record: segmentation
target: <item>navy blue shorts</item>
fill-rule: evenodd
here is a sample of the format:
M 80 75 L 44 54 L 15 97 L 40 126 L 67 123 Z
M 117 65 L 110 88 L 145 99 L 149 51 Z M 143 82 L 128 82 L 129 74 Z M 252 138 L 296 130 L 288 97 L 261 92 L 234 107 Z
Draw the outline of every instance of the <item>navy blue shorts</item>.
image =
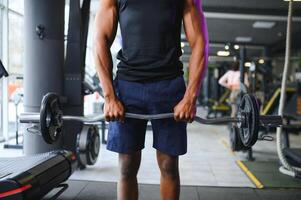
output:
M 141 114 L 157 114 L 173 112 L 174 107 L 182 100 L 186 89 L 183 77 L 178 77 L 174 79 L 147 83 L 133 82 L 115 79 L 114 84 L 115 91 L 117 96 L 124 105 L 126 112 Z M 147 124 L 147 120 L 129 119 L 125 119 L 125 123 L 117 122 L 110 122 L 109 127 L 107 149 L 118 153 L 129 154 L 142 150 L 144 147 Z M 174 156 L 182 155 L 187 152 L 187 133 L 186 129 L 187 123 L 183 122 L 176 122 L 173 118 L 168 119 L 152 120 L 151 122 L 153 133 L 153 147 L 163 153 Z

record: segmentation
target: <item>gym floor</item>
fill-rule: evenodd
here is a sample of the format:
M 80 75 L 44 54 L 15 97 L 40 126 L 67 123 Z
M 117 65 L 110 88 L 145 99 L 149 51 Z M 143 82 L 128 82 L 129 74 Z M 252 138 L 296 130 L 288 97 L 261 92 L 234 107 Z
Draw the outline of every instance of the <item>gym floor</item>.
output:
M 197 123 L 193 123 L 188 126 L 188 154 L 180 158 L 180 168 L 182 188 L 182 199 L 284 199 L 301 199 L 301 189 L 295 189 L 289 188 L 283 189 L 279 188 L 269 189 L 256 189 L 257 185 L 240 168 L 237 163 L 238 160 L 246 160 L 246 154 L 242 153 L 235 153 L 230 150 L 228 139 L 228 130 L 226 126 L 201 126 Z M 100 156 L 96 165 L 81 171 L 76 171 L 70 178 L 68 182 L 69 188 L 62 195 L 59 199 L 116 199 L 116 182 L 118 178 L 118 159 L 117 155 L 106 150 L 104 144 L 101 149 Z M 155 157 L 155 152 L 152 146 L 152 132 L 148 131 L 140 170 L 138 176 L 140 187 L 140 193 L 141 199 L 160 199 L 159 194 L 159 172 Z M 254 147 L 254 158 L 258 161 L 278 162 L 275 142 L 260 141 Z M 21 155 L 23 151 L 17 150 L 3 150 L 1 145 L 1 156 Z M 298 146 L 297 140 L 291 137 L 292 146 Z M 45 199 L 49 198 L 53 193 L 50 193 Z M 202 110 L 197 111 L 201 114 L 205 112 Z
M 183 185 L 212 186 L 248 187 L 254 187 L 254 186 L 240 169 L 236 163 L 237 158 L 228 148 L 227 141 L 228 143 L 228 130 L 224 127 L 201 126 L 196 123 L 194 123 L 188 127 L 188 153 L 180 158 L 180 165 L 181 181 Z M 118 180 L 118 158 L 117 154 L 107 151 L 103 145 L 100 154 L 101 155 L 96 165 L 91 167 L 83 171 L 77 171 L 71 176 L 71 180 L 81 180 L 115 182 Z M 155 150 L 152 147 L 152 132 L 148 131 L 147 133 L 145 149 L 143 151 L 141 166 L 138 176 L 139 183 L 150 184 L 159 184 L 159 168 L 157 167 L 156 154 Z
M 293 189 L 266 189 L 262 190 L 250 188 L 242 188 L 220 187 L 211 187 L 189 186 L 181 186 L 181 200 L 296 200 L 301 199 L 301 190 Z M 105 200 L 116 200 L 116 183 L 99 182 L 87 181 L 68 181 L 69 187 L 60 197 L 59 199 L 64 200 L 94 200 L 98 199 Z M 139 188 L 140 192 L 140 196 L 139 199 L 144 200 L 160 200 L 159 185 L 150 185 L 140 184 Z M 55 191 L 47 195 L 44 199 L 47 200 L 51 198 Z

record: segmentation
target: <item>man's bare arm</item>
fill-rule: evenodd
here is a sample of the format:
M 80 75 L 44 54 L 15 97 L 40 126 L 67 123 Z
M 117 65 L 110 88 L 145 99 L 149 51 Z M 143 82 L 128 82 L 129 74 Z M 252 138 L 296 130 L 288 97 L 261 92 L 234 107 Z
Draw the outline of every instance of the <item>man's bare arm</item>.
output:
M 101 82 L 105 98 L 114 98 L 115 96 L 112 84 L 112 67 L 113 67 L 110 49 L 116 35 L 118 21 L 117 16 L 117 12 L 115 0 L 101 0 L 99 9 L 96 15 L 95 24 L 95 31 L 94 52 L 96 68 Z
M 192 50 L 192 54 L 190 58 L 189 69 L 189 80 L 186 92 L 182 101 L 174 108 L 175 118 L 177 120 L 192 122 L 194 119 L 196 112 L 196 101 L 200 90 L 201 82 L 204 76 L 207 69 L 208 55 L 208 50 L 209 46 L 208 41 L 208 34 L 206 22 L 203 13 L 201 5 L 201 0 L 184 0 L 184 12 L 183 16 L 184 20 L 184 26 L 187 38 L 188 41 Z
M 208 40 L 209 42 L 206 21 L 202 9 L 201 0 L 185 0 L 184 15 L 184 26 L 186 34 L 187 39 L 192 49 L 192 54 L 190 59 L 189 68 L 189 81 L 187 89 L 185 96 L 186 96 L 192 100 L 196 101 L 199 92 L 202 79 L 207 69 L 208 59 L 208 51 L 209 47 Z
M 117 5 L 115 0 L 101 0 L 99 9 L 96 15 L 95 26 L 95 30 L 94 53 L 96 69 L 101 83 L 105 99 L 105 105 L 104 112 L 107 121 L 117 120 L 122 118 L 124 110 L 120 102 L 116 97 L 113 86 L 112 81 L 112 72 L 113 64 L 110 49 L 116 35 L 117 28 L 118 24 L 118 16 Z

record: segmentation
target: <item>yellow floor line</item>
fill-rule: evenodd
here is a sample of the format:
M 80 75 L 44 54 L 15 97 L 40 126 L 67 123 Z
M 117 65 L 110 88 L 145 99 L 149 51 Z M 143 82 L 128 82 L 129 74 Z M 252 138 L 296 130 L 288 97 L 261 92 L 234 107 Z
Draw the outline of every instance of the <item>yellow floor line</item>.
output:
M 225 140 L 227 139 L 222 139 L 221 141 L 224 146 L 230 151 L 233 156 L 236 156 L 236 153 L 233 151 L 231 149 L 227 141 Z
M 243 163 L 244 162 L 239 161 L 236 161 L 238 165 L 245 173 L 254 184 L 258 189 L 263 189 L 264 187 L 264 185 L 258 180 L 254 174 L 250 171 L 249 170 Z

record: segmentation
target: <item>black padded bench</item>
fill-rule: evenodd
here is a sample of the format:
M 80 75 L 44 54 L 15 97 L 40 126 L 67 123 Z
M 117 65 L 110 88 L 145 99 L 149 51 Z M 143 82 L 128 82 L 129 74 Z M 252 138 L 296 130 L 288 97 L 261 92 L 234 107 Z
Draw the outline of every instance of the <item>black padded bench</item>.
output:
M 12 158 L 0 158 L 0 199 L 11 200 L 40 199 L 53 189 L 60 186 L 60 184 L 67 180 L 76 168 L 76 159 L 75 155 L 71 152 L 67 151 L 57 151 L 31 156 Z

